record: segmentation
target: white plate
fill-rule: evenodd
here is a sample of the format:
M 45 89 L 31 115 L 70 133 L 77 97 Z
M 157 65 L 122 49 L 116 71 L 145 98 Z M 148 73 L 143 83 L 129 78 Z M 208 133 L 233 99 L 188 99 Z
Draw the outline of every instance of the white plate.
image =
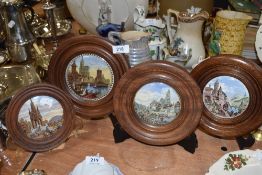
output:
M 90 32 L 96 34 L 96 27 L 98 26 L 99 10 L 99 1 L 104 2 L 102 1 L 108 2 L 111 7 L 111 23 L 116 24 L 121 24 L 121 22 L 125 22 L 125 30 L 129 30 L 133 29 L 133 16 L 135 8 L 139 5 L 143 6 L 145 7 L 145 11 L 147 12 L 148 6 L 148 0 L 66 0 L 68 8 L 73 18 L 78 22 L 86 29 Z
M 260 61 L 262 62 L 262 25 L 261 25 L 258 30 L 256 34 L 255 48 L 256 48 L 257 55 Z
M 111 164 L 104 160 L 104 163 L 102 164 L 90 164 L 87 158 L 81 162 L 77 164 L 71 173 L 68 174 L 71 175 L 123 175 L 120 171 L 115 165 Z
M 262 171 L 262 151 L 260 150 L 253 151 L 251 150 L 239 150 L 241 151 L 236 151 L 228 153 L 223 156 L 209 168 L 209 172 L 205 175 L 261 175 Z M 229 158 L 230 154 L 234 156 L 241 156 L 242 161 L 246 163 L 246 165 L 238 161 L 238 164 L 237 164 L 236 160 L 234 163 L 234 167 L 238 167 L 233 170 L 233 169 L 228 166 L 231 164 L 229 164 L 225 161 Z M 226 165 L 228 168 L 228 170 L 225 169 Z M 240 166 L 236 166 L 238 165 L 242 165 Z

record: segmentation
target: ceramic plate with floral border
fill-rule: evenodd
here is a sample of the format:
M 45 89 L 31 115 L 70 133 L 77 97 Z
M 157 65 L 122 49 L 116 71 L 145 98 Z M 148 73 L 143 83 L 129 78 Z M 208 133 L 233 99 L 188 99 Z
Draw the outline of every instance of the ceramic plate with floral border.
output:
M 262 170 L 262 151 L 260 150 L 252 151 L 254 150 L 250 150 L 246 149 L 248 150 L 243 150 L 231 152 L 226 154 L 223 156 L 209 168 L 209 172 L 205 174 L 207 175 L 257 175 L 261 174 Z

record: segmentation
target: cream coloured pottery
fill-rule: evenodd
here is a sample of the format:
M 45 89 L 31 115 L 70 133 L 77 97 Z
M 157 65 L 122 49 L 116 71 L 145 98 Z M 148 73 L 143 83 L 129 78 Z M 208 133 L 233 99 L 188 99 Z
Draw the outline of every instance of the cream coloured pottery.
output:
M 170 50 L 169 50 L 171 57 L 166 58 L 169 61 L 177 60 L 182 62 L 184 67 L 191 69 L 193 65 L 197 64 L 199 60 L 205 58 L 205 50 L 204 45 L 202 39 L 202 26 L 205 20 L 209 19 L 209 14 L 205 11 L 200 12 L 195 14 L 187 12 L 179 12 L 175 10 L 168 9 L 168 14 L 167 27 L 168 35 L 170 43 Z M 177 25 L 172 22 L 171 16 L 175 16 L 178 23 Z M 174 35 L 171 28 L 176 27 L 176 32 Z
M 134 25 L 133 15 L 134 11 L 137 6 L 143 6 L 145 7 L 145 11 L 147 12 L 148 6 L 148 0 L 66 0 L 67 4 L 67 6 L 73 18 L 78 22 L 86 29 L 90 32 L 96 34 L 96 28 L 99 24 L 99 21 L 103 18 L 109 18 L 108 22 L 115 24 L 119 24 L 119 25 L 123 22 L 125 22 L 125 30 L 129 30 L 133 29 Z M 101 4 L 98 3 L 105 2 L 107 7 L 103 9 L 107 9 L 107 15 L 103 15 L 101 18 Z
M 257 55 L 260 61 L 262 62 L 262 26 L 260 26 L 256 34 L 255 48 L 256 48 Z

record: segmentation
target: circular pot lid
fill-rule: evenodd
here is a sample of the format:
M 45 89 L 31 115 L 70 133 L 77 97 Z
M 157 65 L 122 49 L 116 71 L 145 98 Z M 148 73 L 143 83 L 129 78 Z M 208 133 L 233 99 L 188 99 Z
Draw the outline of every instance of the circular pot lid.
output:
M 46 84 L 41 83 L 41 84 L 32 85 L 20 90 L 12 99 L 7 109 L 5 117 L 6 117 L 6 124 L 8 131 L 14 142 L 23 148 L 30 151 L 35 152 L 39 152 L 46 151 L 52 149 L 56 147 L 66 140 L 70 134 L 72 129 L 72 122 L 74 114 L 74 111 L 72 103 L 70 99 L 63 91 L 56 87 L 52 85 Z
M 128 69 L 128 62 L 126 57 L 122 54 L 112 54 L 112 43 L 100 37 L 90 35 L 88 36 L 84 36 L 72 37 L 61 44 L 52 57 L 48 69 L 48 80 L 53 84 L 65 91 L 73 101 L 76 114 L 84 118 L 97 118 L 102 117 L 113 112 L 113 94 L 117 83 L 121 77 Z
M 253 62 L 240 56 L 230 55 L 219 55 L 221 56 L 212 57 L 202 62 L 192 70 L 191 74 L 198 84 L 202 93 L 202 99 L 204 106 L 203 115 L 201 119 L 200 126 L 203 130 L 212 135 L 225 138 L 241 136 L 249 133 L 259 127 L 262 123 L 261 115 L 262 111 L 261 104 L 262 94 L 261 87 L 262 89 L 261 68 Z
M 195 81 L 194 81 L 186 70 L 176 64 L 163 61 L 151 61 L 139 65 L 129 70 L 120 80 L 116 88 L 114 96 L 114 108 L 116 117 L 123 129 L 131 136 L 139 141 L 153 145 L 164 145 L 173 144 L 183 139 L 191 134 L 196 128 L 200 120 L 202 109 L 201 92 Z

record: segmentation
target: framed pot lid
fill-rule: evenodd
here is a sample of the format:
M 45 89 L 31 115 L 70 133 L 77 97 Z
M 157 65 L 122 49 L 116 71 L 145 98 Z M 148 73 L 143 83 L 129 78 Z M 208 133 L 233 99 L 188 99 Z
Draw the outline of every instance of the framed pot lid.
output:
M 166 145 L 173 144 L 183 139 L 191 134 L 196 128 L 199 123 L 202 112 L 202 105 L 201 93 L 199 87 L 186 70 L 176 64 L 164 61 L 151 61 L 136 66 L 136 67 L 130 69 L 121 79 L 118 83 L 114 97 L 114 108 L 116 117 L 120 124 L 127 133 L 135 139 L 148 144 L 155 145 Z
M 88 36 L 79 36 L 70 38 L 61 44 L 52 57 L 49 65 L 48 76 L 49 81 L 63 90 L 69 95 L 73 102 L 76 112 L 76 114 L 84 118 L 95 118 L 102 117 L 112 112 L 113 112 L 113 93 L 116 85 L 120 78 L 128 69 L 128 62 L 126 57 L 122 54 L 112 54 L 112 48 L 113 44 L 103 38 L 90 35 Z
M 30 151 L 35 152 L 39 152 L 46 151 L 52 149 L 56 147 L 66 140 L 70 134 L 72 129 L 72 122 L 74 114 L 73 104 L 68 96 L 60 89 L 55 86 L 47 84 L 42 83 L 40 84 L 32 85 L 20 90 L 12 99 L 7 109 L 6 114 L 6 123 L 8 131 L 14 142 L 23 148 Z
M 202 98 L 204 105 L 203 115 L 200 122 L 200 127 L 209 134 L 220 137 L 227 138 L 241 136 L 249 133 L 259 127 L 262 123 L 262 116 L 261 118 L 262 110 L 261 105 L 262 93 L 261 89 L 262 81 L 262 76 L 261 68 L 253 62 L 242 57 L 233 55 L 222 55 L 213 57 L 202 62 L 192 70 L 191 74 L 198 84 L 202 93 Z

